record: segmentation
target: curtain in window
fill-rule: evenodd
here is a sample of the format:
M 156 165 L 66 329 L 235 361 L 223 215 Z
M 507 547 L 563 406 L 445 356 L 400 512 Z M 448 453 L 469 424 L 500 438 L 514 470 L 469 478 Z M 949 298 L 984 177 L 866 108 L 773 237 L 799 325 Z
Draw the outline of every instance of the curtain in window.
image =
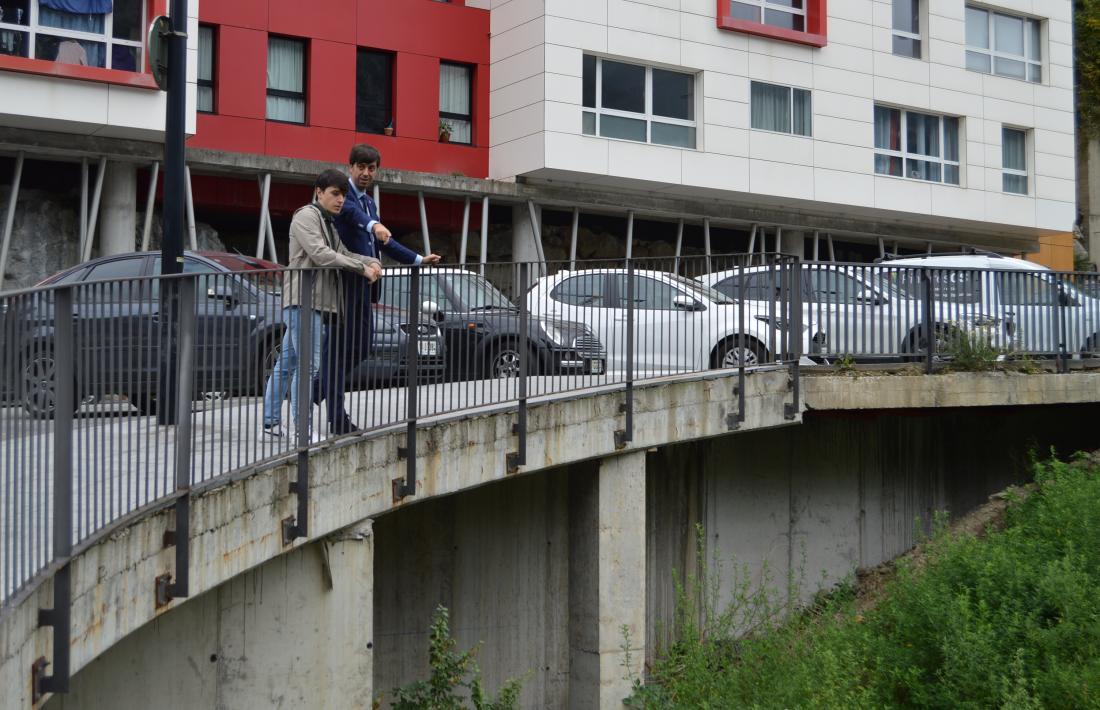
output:
M 198 58 L 198 80 L 203 81 L 213 81 L 213 29 L 209 27 L 199 27 Z M 208 112 L 213 111 L 213 87 L 200 85 L 197 89 L 197 110 Z
M 874 139 L 876 148 L 900 151 L 900 110 L 876 106 L 874 113 Z
M 799 89 L 792 89 L 793 106 L 792 115 L 792 132 L 797 135 L 810 136 L 812 133 L 811 127 L 812 123 L 812 118 L 811 95 L 810 91 Z
M 756 82 L 751 83 L 751 128 L 791 133 L 791 90 L 787 87 L 778 86 Z
M 1018 130 L 1005 128 L 1002 133 L 1002 162 L 1004 170 L 1012 170 L 1026 173 L 1027 169 L 1026 142 L 1026 132 Z M 1004 173 L 1003 178 L 1003 191 L 1021 194 L 1028 194 L 1027 175 L 1019 175 Z
M 304 45 L 297 41 L 272 37 L 269 42 L 267 73 L 267 87 L 272 90 L 295 93 L 302 95 L 295 97 L 267 95 L 267 119 L 304 123 L 305 119 L 304 80 Z
M 39 0 L 40 10 L 48 8 L 68 13 L 79 13 L 105 14 L 112 12 L 112 0 Z
M 442 63 L 440 67 L 440 113 L 456 114 L 469 117 L 471 113 L 470 106 L 470 71 L 468 67 Z M 451 127 L 451 140 L 460 143 L 471 143 L 471 123 L 469 119 L 444 117 L 440 120 Z

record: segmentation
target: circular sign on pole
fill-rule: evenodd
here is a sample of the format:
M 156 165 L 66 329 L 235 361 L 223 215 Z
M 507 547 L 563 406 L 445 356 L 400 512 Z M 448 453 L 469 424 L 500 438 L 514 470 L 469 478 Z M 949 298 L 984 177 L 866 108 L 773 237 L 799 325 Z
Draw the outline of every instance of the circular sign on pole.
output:
M 172 32 L 170 20 L 167 16 L 162 15 L 155 18 L 150 25 L 148 41 L 149 62 L 155 82 L 161 90 L 168 91 L 168 39 Z

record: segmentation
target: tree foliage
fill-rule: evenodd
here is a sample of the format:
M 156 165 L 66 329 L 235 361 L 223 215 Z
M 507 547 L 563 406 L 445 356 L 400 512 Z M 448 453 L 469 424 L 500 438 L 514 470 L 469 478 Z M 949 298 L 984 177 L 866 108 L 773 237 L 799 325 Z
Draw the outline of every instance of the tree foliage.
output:
M 1074 0 L 1075 18 L 1075 59 L 1077 87 L 1077 108 L 1081 132 L 1087 137 L 1100 137 L 1100 0 Z

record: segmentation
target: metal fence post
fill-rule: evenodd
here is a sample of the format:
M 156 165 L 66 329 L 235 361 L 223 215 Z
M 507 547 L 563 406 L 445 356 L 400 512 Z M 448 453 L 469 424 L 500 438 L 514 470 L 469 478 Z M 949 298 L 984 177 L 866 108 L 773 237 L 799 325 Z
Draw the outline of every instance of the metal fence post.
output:
M 1054 304 L 1058 331 L 1057 335 L 1059 371 L 1063 373 L 1069 373 L 1069 357 L 1066 342 L 1067 338 L 1066 313 L 1066 309 L 1065 305 L 1067 298 L 1063 282 L 1059 279 L 1057 283 L 1055 306 Z
M 800 360 L 802 353 L 802 329 L 801 325 L 802 317 L 801 258 L 793 257 L 788 265 L 788 271 L 791 275 L 791 282 L 788 291 L 789 297 L 788 326 L 787 330 L 789 337 L 788 349 L 791 355 L 790 375 L 792 380 L 792 402 L 785 406 L 785 418 L 789 420 L 795 419 L 798 415 L 800 403 Z
M 167 541 L 175 545 L 175 581 L 170 583 L 171 575 L 158 576 L 156 587 L 156 606 L 162 606 L 175 598 L 189 597 L 189 513 L 191 474 L 191 414 L 194 383 L 194 348 L 196 325 L 195 313 L 197 280 L 197 276 L 179 280 L 179 310 L 178 385 L 175 446 L 175 484 L 177 498 L 175 505 L 175 529 L 166 533 Z
M 53 608 L 38 610 L 38 625 L 52 627 L 52 674 L 44 674 L 48 664 L 44 658 L 39 658 L 32 667 L 32 695 L 35 701 L 46 693 L 63 693 L 69 690 L 71 618 L 71 573 L 70 562 L 73 533 L 73 475 L 72 441 L 74 412 L 76 405 L 74 387 L 75 374 L 74 355 L 75 351 L 73 315 L 74 296 L 72 286 L 56 290 L 54 307 L 55 349 L 55 384 L 52 553 L 54 563 L 62 564 L 53 578 Z
M 312 268 L 299 271 L 299 339 L 296 345 L 298 354 L 297 373 L 297 409 L 292 414 L 296 423 L 296 479 L 289 484 L 289 492 L 295 494 L 297 499 L 296 516 L 291 516 L 283 520 L 283 544 L 287 545 L 297 538 L 307 536 L 309 528 L 309 449 L 312 433 L 312 365 L 314 338 L 322 338 L 322 333 L 313 333 L 313 310 L 314 282 L 319 275 Z M 326 393 L 330 396 L 344 396 L 342 393 Z
M 931 374 L 933 370 L 933 361 L 935 345 L 933 317 L 932 280 L 927 270 L 921 268 L 922 296 L 922 307 L 924 314 L 922 327 L 925 344 L 924 365 L 925 374 Z
M 513 434 L 518 437 L 516 452 L 507 456 L 507 468 L 509 472 L 514 472 L 521 466 L 526 464 L 528 379 L 531 366 L 529 354 L 529 317 L 527 303 L 525 296 L 528 288 L 530 263 L 525 262 L 518 264 L 516 301 L 519 305 L 518 346 L 519 363 L 518 402 L 517 421 L 513 428 Z
M 406 460 L 406 473 L 404 482 L 394 481 L 394 498 L 398 499 L 416 494 L 416 451 L 418 400 L 418 353 L 420 301 L 420 291 L 419 284 L 421 267 L 412 265 L 409 269 L 410 279 L 410 288 L 408 308 L 407 372 L 406 393 L 406 407 L 407 429 L 404 453 Z
M 617 435 L 616 448 L 622 448 L 633 439 L 634 389 L 635 374 L 634 369 L 634 309 L 634 264 L 633 259 L 627 259 L 626 299 L 627 303 L 626 342 L 626 369 L 625 400 L 623 406 L 623 412 L 625 416 L 624 429 Z

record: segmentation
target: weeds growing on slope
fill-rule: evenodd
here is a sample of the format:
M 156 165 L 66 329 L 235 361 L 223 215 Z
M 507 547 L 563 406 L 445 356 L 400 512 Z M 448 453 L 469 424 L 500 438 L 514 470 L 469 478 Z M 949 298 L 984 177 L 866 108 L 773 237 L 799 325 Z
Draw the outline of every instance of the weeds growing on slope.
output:
M 716 633 L 707 632 L 707 615 L 698 613 L 697 594 L 688 584 L 680 595 L 680 641 L 660 654 L 647 685 L 637 681 L 628 705 L 640 708 L 871 708 L 894 707 L 945 708 L 1099 708 L 1100 700 L 1100 470 L 1094 461 L 1080 457 L 1069 463 L 1053 460 L 1035 465 L 1036 492 L 1024 500 L 1012 500 L 1006 512 L 1005 529 L 980 540 L 968 535 L 952 536 L 941 526 L 927 543 L 923 565 L 900 563 L 897 576 L 875 607 L 860 613 L 849 585 L 779 624 L 763 624 L 743 633 L 729 626 Z M 757 593 L 740 601 L 765 603 Z

